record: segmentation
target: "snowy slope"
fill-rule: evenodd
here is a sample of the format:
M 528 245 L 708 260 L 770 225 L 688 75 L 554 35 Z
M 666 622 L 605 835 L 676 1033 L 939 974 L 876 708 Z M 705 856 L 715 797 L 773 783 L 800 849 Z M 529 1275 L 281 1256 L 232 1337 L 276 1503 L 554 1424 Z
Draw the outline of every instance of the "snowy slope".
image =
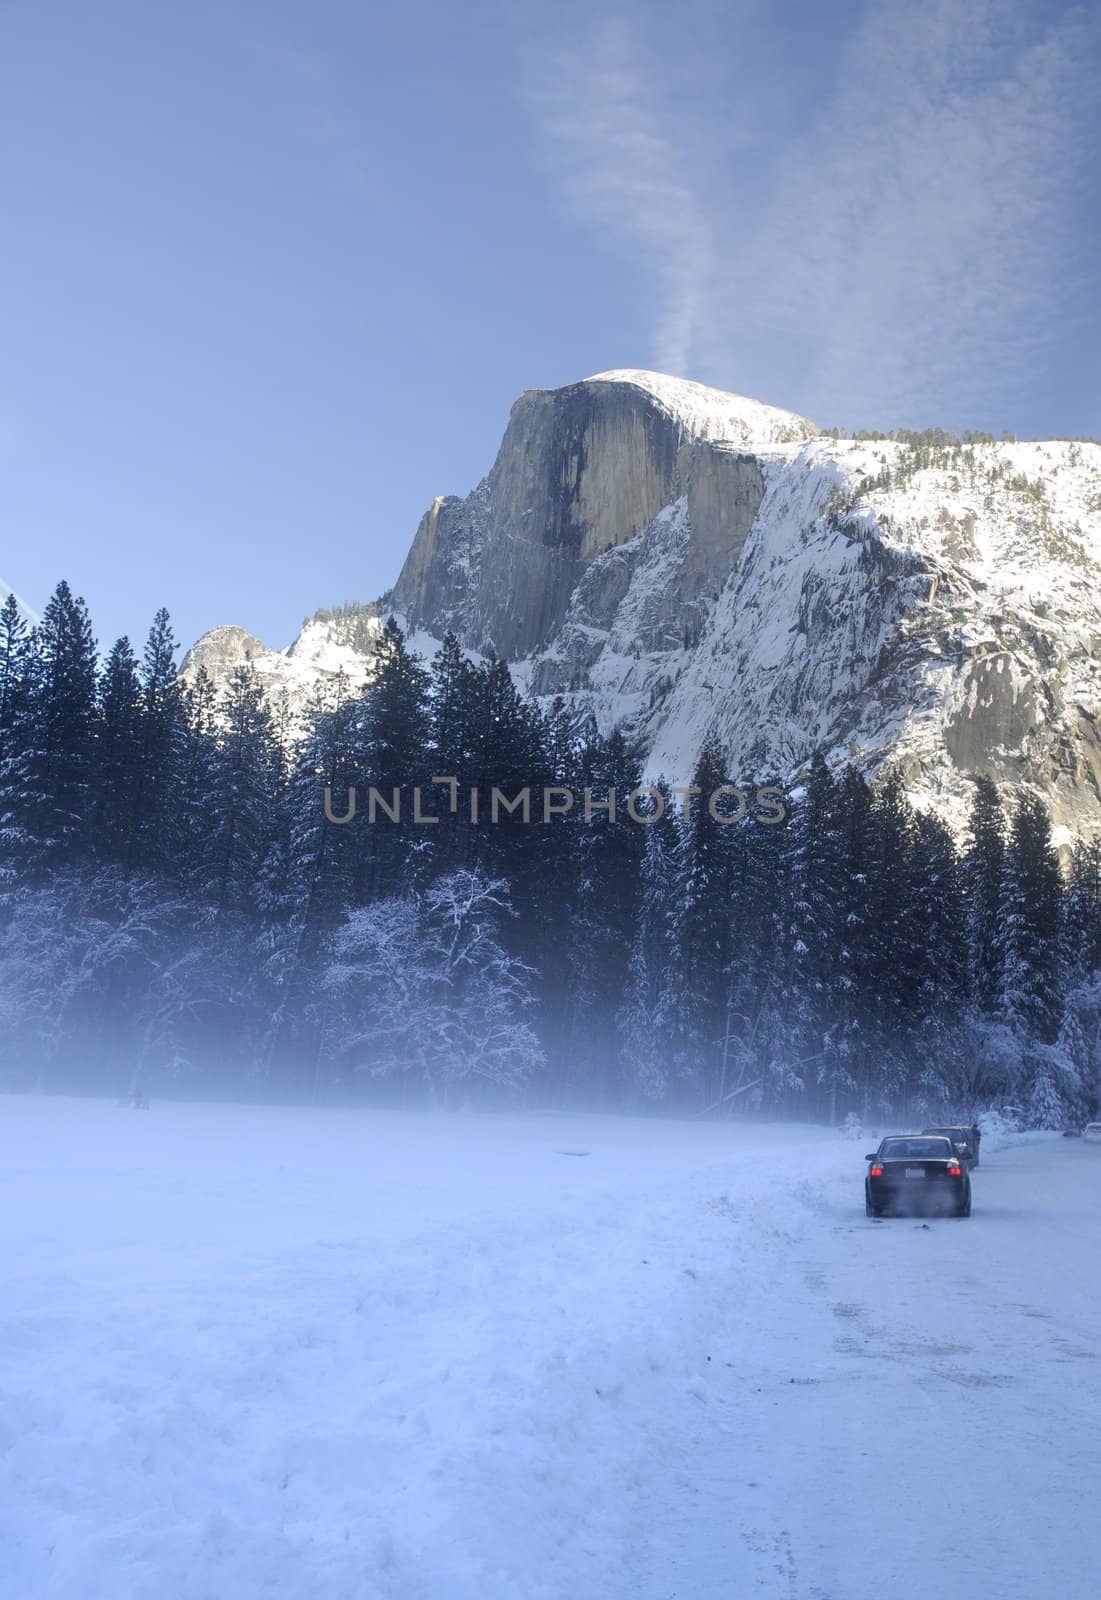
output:
M 362 691 L 375 675 L 375 648 L 387 618 L 392 615 L 405 633 L 408 647 L 427 667 L 439 648 L 440 640 L 423 629 L 411 626 L 401 612 L 372 606 L 355 608 L 348 617 L 315 616 L 305 622 L 299 635 L 284 649 L 271 649 L 242 629 L 226 625 L 209 630 L 188 652 L 181 666 L 181 678 L 190 685 L 203 669 L 219 689 L 223 689 L 235 669 L 245 664 L 254 672 L 277 716 L 277 726 L 293 744 L 307 729 L 311 709 L 319 703 L 325 708 Z M 466 648 L 464 654 L 470 661 L 481 661 L 480 653 Z
M 275 708 L 288 712 L 295 730 L 300 729 L 310 700 L 319 694 L 323 700 L 359 692 L 371 676 L 371 642 L 381 631 L 383 623 L 374 614 L 358 618 L 354 630 L 342 619 L 309 618 L 289 648 L 272 650 L 242 628 L 222 625 L 208 631 L 187 653 L 180 671 L 185 682 L 192 682 L 203 669 L 222 688 L 234 670 L 247 664 L 255 673 Z
M 1101 821 L 1101 514 L 1101 446 L 1066 444 L 981 445 L 949 451 L 945 466 L 917 468 L 904 445 L 819 441 L 768 467 L 768 488 L 739 565 L 649 729 L 652 769 L 683 772 L 706 732 L 713 730 L 746 771 L 791 775 L 816 747 L 874 769 L 885 760 L 901 768 L 912 797 L 962 827 L 975 772 L 988 772 L 1009 792 L 1024 784 L 1041 789 L 1062 827 L 1094 832 Z M 893 481 L 852 499 L 861 479 L 885 475 Z
M 823 440 L 757 452 L 765 491 L 739 559 L 716 598 L 702 600 L 699 635 L 679 639 L 667 607 L 693 534 L 687 498 L 667 508 L 633 541 L 599 557 L 580 581 L 559 636 L 522 669 L 536 691 L 565 694 L 606 728 L 627 725 L 643 737 L 650 774 L 684 782 L 708 733 L 719 736 L 734 770 L 748 777 L 793 777 L 818 747 L 836 762 L 855 759 L 871 772 L 887 761 L 900 767 L 913 800 L 963 827 L 975 773 L 988 772 L 1009 795 L 1026 785 L 1043 793 L 1064 836 L 1101 827 L 1101 447 L 1087 443 L 986 444 L 941 451 L 942 464 L 919 466 L 905 444 Z M 614 607 L 594 608 L 588 599 L 613 569 L 623 574 Z
M 702 440 L 732 443 L 747 449 L 809 438 L 819 432 L 815 425 L 791 412 L 745 397 L 668 375 L 634 369 L 615 369 L 582 380 L 587 384 L 605 384 L 625 385 L 640 389 L 657 401 L 687 432 Z
M 213 1600 L 632 1600 L 845 1597 L 899 1587 L 930 1567 L 943 1600 L 1025 1600 L 1048 1591 L 1081 1600 L 1095 1591 L 1101 1538 L 1093 1511 L 1101 1406 L 1093 1369 L 1101 1349 L 1101 1151 L 1056 1140 L 983 1155 L 970 1222 L 868 1222 L 861 1207 L 862 1149 L 822 1130 L 581 1117 L 425 1117 L 365 1111 L 155 1104 L 147 1115 L 87 1101 L 4 1097 L 0 1208 L 5 1273 L 0 1348 L 0 1592 L 6 1600 Z

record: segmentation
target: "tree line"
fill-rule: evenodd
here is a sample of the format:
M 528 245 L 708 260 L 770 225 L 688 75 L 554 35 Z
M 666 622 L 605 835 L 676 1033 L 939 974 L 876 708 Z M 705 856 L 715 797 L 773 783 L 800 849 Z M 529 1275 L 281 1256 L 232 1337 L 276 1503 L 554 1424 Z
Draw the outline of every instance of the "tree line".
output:
M 629 1106 L 716 1113 L 759 1110 L 837 1120 L 895 1110 L 931 1117 L 1011 1104 L 1042 1126 L 1095 1111 L 1101 1062 L 1101 845 L 1081 842 L 1061 868 L 1043 803 L 1026 794 L 1008 815 L 991 780 L 976 780 L 968 837 L 959 845 L 938 818 L 910 807 L 898 774 L 831 768 L 816 754 L 790 789 L 784 825 L 726 821 L 705 804 L 667 801 L 641 824 L 619 811 L 472 820 L 468 807 L 441 805 L 435 824 L 327 820 L 323 797 L 370 785 L 406 799 L 444 773 L 466 788 L 632 792 L 643 784 L 640 754 L 625 736 L 521 697 L 504 661 L 469 662 L 450 636 L 425 667 L 392 618 L 376 637 L 373 679 L 362 693 L 339 681 L 316 690 L 301 738 L 290 741 L 249 665 L 237 668 L 219 692 L 203 671 L 184 683 L 167 612 L 158 612 L 139 659 L 125 638 L 99 656 L 86 606 L 62 582 L 33 629 L 10 596 L 0 613 L 0 1082 L 56 1090 L 348 1096 L 453 1104 L 511 1097 L 542 1104 Z M 704 796 L 735 782 L 716 744 L 705 745 L 690 784 Z M 748 793 L 776 775 L 753 774 Z

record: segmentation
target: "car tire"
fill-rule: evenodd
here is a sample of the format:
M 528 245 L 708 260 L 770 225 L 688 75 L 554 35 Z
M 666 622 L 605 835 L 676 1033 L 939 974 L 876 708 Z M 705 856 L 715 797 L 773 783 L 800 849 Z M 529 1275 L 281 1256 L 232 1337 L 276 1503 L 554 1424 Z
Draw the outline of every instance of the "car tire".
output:
M 874 1206 L 866 1198 L 866 1216 L 873 1218 L 881 1218 L 883 1214 L 883 1208 Z
M 958 1218 L 963 1219 L 971 1217 L 971 1198 L 969 1193 L 966 1200 L 959 1208 L 956 1214 Z

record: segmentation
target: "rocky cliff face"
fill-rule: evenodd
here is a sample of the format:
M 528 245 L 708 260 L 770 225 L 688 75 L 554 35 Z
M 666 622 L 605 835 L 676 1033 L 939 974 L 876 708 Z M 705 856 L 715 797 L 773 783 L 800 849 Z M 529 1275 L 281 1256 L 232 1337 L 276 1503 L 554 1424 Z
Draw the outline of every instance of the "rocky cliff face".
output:
M 888 760 L 901 766 L 913 797 L 962 827 L 974 774 L 988 772 L 1007 790 L 1034 785 L 1051 804 L 1057 825 L 1073 833 L 1101 828 L 1101 446 L 1066 443 L 998 444 L 833 440 L 794 414 L 656 374 L 620 372 L 520 397 L 490 475 L 465 499 L 439 498 L 422 520 L 391 601 L 425 652 L 450 628 L 471 651 L 497 650 L 532 694 L 564 696 L 577 710 L 636 733 L 649 753 L 650 772 L 685 781 L 704 737 L 716 732 L 740 773 L 792 777 L 816 747 L 873 771 Z M 287 653 L 266 652 L 239 629 L 214 629 L 188 659 L 222 667 L 248 653 L 259 669 L 298 695 L 336 663 L 369 674 L 372 611 L 356 635 L 315 620 Z
M 556 391 L 528 391 L 514 406 L 499 454 L 490 474 L 466 500 L 438 499 L 423 519 L 394 591 L 394 604 L 412 623 L 438 635 L 450 628 L 472 649 L 492 648 L 512 661 L 547 645 L 563 623 L 578 584 L 596 557 L 630 542 L 683 493 L 697 512 L 683 585 L 687 595 L 715 587 L 731 570 L 759 503 L 761 485 L 751 457 L 740 454 L 757 446 L 812 437 L 817 430 L 802 418 L 713 390 L 640 372 L 607 373 Z

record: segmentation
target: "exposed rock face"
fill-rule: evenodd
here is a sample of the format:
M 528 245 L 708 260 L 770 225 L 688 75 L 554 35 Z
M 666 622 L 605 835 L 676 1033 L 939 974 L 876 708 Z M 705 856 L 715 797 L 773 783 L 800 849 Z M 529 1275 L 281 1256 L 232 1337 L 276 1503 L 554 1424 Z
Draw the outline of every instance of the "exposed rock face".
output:
M 828 439 L 793 414 L 657 374 L 607 373 L 557 391 L 531 391 L 515 404 L 496 463 L 471 496 L 438 498 L 421 522 L 391 603 L 425 655 L 450 628 L 470 651 L 492 648 L 509 659 L 518 681 L 538 696 L 563 695 L 578 712 L 637 735 L 653 773 L 686 782 L 704 738 L 717 734 L 734 770 L 748 776 L 793 778 L 816 748 L 873 773 L 887 761 L 900 767 L 913 799 L 963 829 L 974 776 L 988 772 L 1009 794 L 1025 785 L 1043 794 L 1063 835 L 1101 830 L 1101 447 L 1084 443 L 924 445 Z M 315 619 L 288 652 L 268 652 L 240 629 L 215 629 L 191 653 L 218 677 L 243 658 L 303 700 L 310 683 L 358 662 L 360 683 L 369 672 L 373 608 L 355 625 Z
M 186 655 L 182 670 L 189 677 L 204 668 L 211 678 L 220 681 L 229 676 L 236 667 L 249 662 L 257 662 L 271 654 L 267 646 L 244 629 L 234 625 L 221 625 L 208 630 Z
M 630 541 L 683 492 L 698 511 L 683 581 L 686 592 L 713 586 L 729 573 L 755 513 L 753 472 L 737 467 L 737 446 L 812 437 L 814 426 L 795 416 L 698 386 L 636 372 L 602 375 L 556 391 L 527 391 L 513 408 L 499 455 L 488 477 L 467 500 L 438 499 L 422 521 L 394 592 L 394 604 L 413 624 L 438 634 L 451 627 L 471 649 L 493 648 L 513 660 L 547 643 L 562 623 L 579 580 L 595 557 Z

